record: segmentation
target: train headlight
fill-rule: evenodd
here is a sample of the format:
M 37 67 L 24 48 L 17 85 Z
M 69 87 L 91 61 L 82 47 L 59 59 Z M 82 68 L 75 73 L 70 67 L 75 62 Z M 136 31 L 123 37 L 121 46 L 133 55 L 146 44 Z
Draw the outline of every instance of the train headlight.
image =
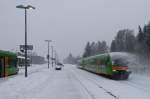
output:
M 112 70 L 115 72 L 117 70 Z

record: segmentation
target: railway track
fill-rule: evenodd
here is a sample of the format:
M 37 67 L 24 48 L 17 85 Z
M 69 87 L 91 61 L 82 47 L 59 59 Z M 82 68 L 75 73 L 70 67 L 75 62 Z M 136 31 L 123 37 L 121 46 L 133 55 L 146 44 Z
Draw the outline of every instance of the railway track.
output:
M 71 70 L 69 74 L 71 74 L 78 82 L 82 87 L 88 94 L 91 98 L 92 99 L 97 99 L 88 89 L 82 82 L 81 80 L 77 78 L 75 74 L 72 74 Z
M 96 81 L 89 79 L 87 80 L 89 80 L 99 87 L 100 88 L 102 89 L 107 93 L 116 99 L 119 99 L 119 97 L 118 97 L 111 92 L 106 89 L 98 84 Z
M 142 91 L 150 93 L 150 89 L 143 87 L 139 84 L 137 84 L 131 81 L 126 81 L 124 82 L 120 82 L 120 83 L 130 86 L 139 90 L 143 90 Z
M 150 88 L 148 88 L 149 87 L 148 84 L 147 85 L 148 87 L 145 87 L 146 85 L 143 85 L 139 83 L 138 82 L 130 81 L 129 79 L 128 81 L 118 81 L 116 82 L 116 81 L 113 81 L 114 83 L 112 84 L 112 86 L 118 83 L 120 86 L 124 86 L 124 85 L 128 87 L 131 87 L 142 93 L 143 92 L 149 94 L 150 93 Z M 102 86 L 103 85 L 102 83 L 103 83 L 103 80 L 102 81 L 100 79 L 97 79 L 98 76 L 97 75 L 95 75 L 95 78 L 92 78 L 92 76 L 91 76 L 92 74 L 89 74 L 85 72 L 79 72 L 80 70 L 79 71 L 74 69 L 74 71 L 76 71 L 77 72 L 77 74 L 80 74 L 80 73 L 84 74 L 84 76 L 82 76 L 83 77 L 85 76 L 85 78 L 96 84 L 95 85 L 97 85 L 99 88 L 103 89 L 104 91 L 116 99 L 121 99 L 121 97 L 118 97 L 118 95 L 115 95 L 114 93 L 112 93 L 113 92 L 108 90 L 109 89 Z M 103 79 L 106 79 L 102 77 Z M 116 88 L 117 88 L 117 85 Z M 80 75 L 81 76 L 81 75 Z M 101 83 L 101 84 L 100 84 Z M 120 83 L 120 84 L 119 83 Z M 102 85 L 101 85 L 102 84 Z
M 116 99 L 120 99 L 120 98 L 108 90 L 106 89 L 102 86 L 97 83 L 94 79 L 90 79 L 89 77 L 86 77 L 86 81 L 87 80 L 95 85 L 109 95 L 113 98 Z M 72 72 L 74 76 L 83 87 L 91 97 L 93 99 L 97 99 L 88 89 L 82 82 L 79 78 L 77 78 L 75 74 L 73 72 L 72 70 Z M 77 72 L 76 69 L 75 71 Z M 80 74 L 80 76 L 81 76 L 81 75 Z M 82 77 L 83 77 L 83 76 L 82 75 Z M 84 79 L 85 79 L 85 78 L 84 77 Z

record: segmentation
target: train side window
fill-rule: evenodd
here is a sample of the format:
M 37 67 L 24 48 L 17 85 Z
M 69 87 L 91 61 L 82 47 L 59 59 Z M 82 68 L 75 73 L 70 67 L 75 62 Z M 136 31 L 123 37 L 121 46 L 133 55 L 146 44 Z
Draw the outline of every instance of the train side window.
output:
M 9 58 L 8 61 L 9 68 L 10 67 L 16 67 L 17 64 L 17 60 Z

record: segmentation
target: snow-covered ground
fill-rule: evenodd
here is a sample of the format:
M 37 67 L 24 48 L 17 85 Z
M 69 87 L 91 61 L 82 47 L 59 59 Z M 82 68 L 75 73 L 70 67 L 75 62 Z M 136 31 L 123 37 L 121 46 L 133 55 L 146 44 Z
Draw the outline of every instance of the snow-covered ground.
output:
M 6 78 L 0 78 L 0 99 L 150 99 L 150 77 L 132 74 L 131 75 L 128 81 L 117 81 L 105 78 L 77 68 L 73 65 L 66 64 L 62 70 L 61 71 L 57 71 L 52 68 L 48 69 L 46 64 L 44 65 L 39 65 L 33 66 L 28 68 L 28 76 L 26 79 L 24 76 L 24 69 L 20 69 L 20 71 L 18 75 L 11 76 Z

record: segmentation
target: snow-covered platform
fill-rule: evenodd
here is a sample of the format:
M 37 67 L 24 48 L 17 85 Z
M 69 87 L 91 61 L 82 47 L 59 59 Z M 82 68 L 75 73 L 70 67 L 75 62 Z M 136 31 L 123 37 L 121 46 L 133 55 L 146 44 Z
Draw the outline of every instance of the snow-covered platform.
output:
M 132 74 L 128 81 L 117 81 L 105 78 L 88 72 L 77 68 L 73 65 L 64 65 L 64 67 L 62 70 L 58 71 L 53 68 L 48 69 L 46 63 L 45 65 L 33 66 L 28 68 L 28 76 L 26 79 L 24 76 L 24 69 L 20 69 L 20 71 L 18 75 L 7 77 L 9 78 L 1 78 L 0 81 L 0 99 L 149 99 L 150 97 L 150 78 L 146 76 L 140 76 Z

